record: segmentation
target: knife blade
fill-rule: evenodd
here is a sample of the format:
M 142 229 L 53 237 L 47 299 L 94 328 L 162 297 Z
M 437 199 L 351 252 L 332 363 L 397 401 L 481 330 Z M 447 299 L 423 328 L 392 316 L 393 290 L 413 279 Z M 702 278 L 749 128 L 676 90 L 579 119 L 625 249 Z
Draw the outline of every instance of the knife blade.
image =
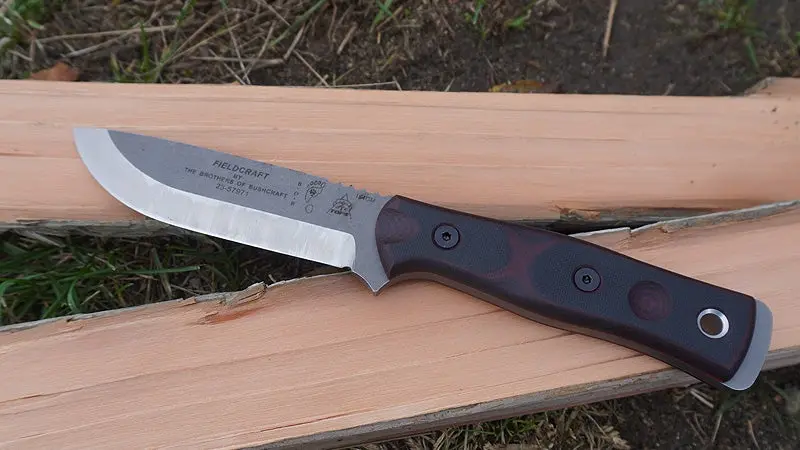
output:
M 392 284 L 409 279 L 429 279 L 470 294 L 533 321 L 625 346 L 661 361 L 719 389 L 742 390 L 751 387 L 761 370 L 772 339 L 772 313 L 766 304 L 752 296 L 676 273 L 570 236 L 436 206 L 400 195 L 381 195 L 302 172 L 193 145 L 145 135 L 100 128 L 75 128 L 73 134 L 77 153 L 95 180 L 111 195 L 130 208 L 153 219 L 188 230 L 337 267 L 350 269 L 376 294 Z

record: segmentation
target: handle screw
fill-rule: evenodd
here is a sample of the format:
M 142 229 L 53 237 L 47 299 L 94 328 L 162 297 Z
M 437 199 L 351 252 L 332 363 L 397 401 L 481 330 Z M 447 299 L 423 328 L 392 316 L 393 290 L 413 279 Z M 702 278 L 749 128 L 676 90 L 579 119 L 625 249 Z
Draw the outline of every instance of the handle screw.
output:
M 445 224 L 441 224 L 434 230 L 433 237 L 434 242 L 439 248 L 446 249 L 450 249 L 456 246 L 460 239 L 460 234 L 456 228 L 451 225 Z
M 594 292 L 600 285 L 601 279 L 599 273 L 594 269 L 587 267 L 582 267 L 575 272 L 573 276 L 573 280 L 576 287 L 580 290 L 586 292 Z

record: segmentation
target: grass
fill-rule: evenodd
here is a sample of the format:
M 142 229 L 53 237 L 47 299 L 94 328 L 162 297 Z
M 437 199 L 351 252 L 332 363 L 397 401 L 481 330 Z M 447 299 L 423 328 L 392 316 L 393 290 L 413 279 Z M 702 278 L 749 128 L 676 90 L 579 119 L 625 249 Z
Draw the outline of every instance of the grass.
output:
M 28 39 L 38 30 L 43 30 L 42 22 L 48 18 L 50 10 L 56 5 L 51 4 L 47 6 L 44 0 L 14 0 L 0 3 L 0 39 L 5 39 L 6 46 Z
M 203 236 L 101 239 L 84 236 L 47 237 L 27 232 L 28 236 L 9 234 L 0 239 L 0 326 L 73 314 L 93 312 L 132 306 L 207 293 L 242 289 L 255 282 L 264 281 L 268 283 L 295 277 L 315 269 L 317 265 Z
M 162 71 L 176 56 L 178 48 L 178 42 L 174 39 L 158 53 L 151 51 L 151 40 L 149 34 L 145 31 L 144 23 L 140 21 L 139 25 L 140 58 L 132 61 L 125 67 L 121 66 L 115 54 L 110 54 L 110 65 L 113 75 L 113 79 L 118 82 L 126 82 L 149 83 L 160 81 Z M 187 19 L 191 17 L 197 2 L 196 0 L 185 0 L 178 13 L 172 28 L 176 36 Z
M 753 19 L 752 14 L 757 2 L 756 0 L 703 0 L 700 4 L 707 12 L 711 14 L 717 19 L 719 27 L 724 30 L 733 30 L 742 32 L 745 34 L 756 34 L 761 32 L 755 20 Z
M 702 0 L 700 4 L 704 11 L 714 17 L 720 31 L 738 33 L 741 37 L 743 46 L 749 60 L 754 69 L 759 70 L 760 64 L 756 49 L 756 40 L 763 39 L 766 35 L 752 15 L 758 0 Z

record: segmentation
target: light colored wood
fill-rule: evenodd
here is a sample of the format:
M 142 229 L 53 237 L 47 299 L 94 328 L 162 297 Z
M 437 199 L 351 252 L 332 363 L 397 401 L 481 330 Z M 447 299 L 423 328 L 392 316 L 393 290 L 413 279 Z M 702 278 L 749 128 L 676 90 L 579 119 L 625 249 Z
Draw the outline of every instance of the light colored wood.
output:
M 560 220 L 578 221 L 657 220 L 800 198 L 800 121 L 800 82 L 784 79 L 769 86 L 775 94 L 728 98 L 537 94 L 404 92 L 275 87 L 69 83 L 6 80 L 0 82 L 0 223 L 15 224 L 44 221 L 58 226 L 91 223 L 94 228 L 119 225 L 127 228 L 143 219 L 110 196 L 90 176 L 73 147 L 71 132 L 73 126 L 101 126 L 170 138 L 302 170 L 385 194 L 399 193 L 437 204 L 505 219 Z
M 234 448 L 258 446 L 312 445 L 326 447 L 417 432 L 433 427 L 544 409 L 689 383 L 693 380 L 655 360 L 619 346 L 531 322 L 469 296 L 431 282 L 406 282 L 374 296 L 350 273 L 292 281 L 262 290 L 256 285 L 235 301 L 188 299 L 92 316 L 25 325 L 0 332 L 0 366 L 4 375 L 0 391 L 0 444 L 13 448 Z M 800 361 L 800 318 L 796 284 L 800 261 L 800 202 L 660 224 L 632 231 L 625 229 L 579 236 L 662 267 L 754 295 L 771 306 L 775 319 L 769 368 Z
M 789 78 L 767 77 L 754 85 L 749 89 L 745 91 L 744 95 L 753 96 L 774 97 L 788 101 L 792 101 L 792 97 L 797 95 L 800 88 L 800 78 Z

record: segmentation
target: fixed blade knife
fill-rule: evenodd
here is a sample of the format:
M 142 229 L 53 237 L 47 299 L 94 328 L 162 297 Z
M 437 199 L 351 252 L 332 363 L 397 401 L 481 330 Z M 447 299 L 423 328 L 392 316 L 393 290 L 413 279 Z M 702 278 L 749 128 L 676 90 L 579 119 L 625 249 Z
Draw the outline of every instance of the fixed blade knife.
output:
M 380 195 L 280 166 L 162 138 L 101 128 L 75 128 L 73 134 L 77 152 L 93 177 L 111 195 L 130 208 L 153 219 L 191 231 L 350 270 L 376 294 L 392 283 L 412 278 L 434 280 L 532 320 L 625 346 L 657 359 L 719 389 L 744 390 L 753 385 L 765 361 L 772 334 L 772 314 L 765 303 L 749 295 L 666 270 L 588 242 L 559 233 L 448 209 L 399 195 Z

